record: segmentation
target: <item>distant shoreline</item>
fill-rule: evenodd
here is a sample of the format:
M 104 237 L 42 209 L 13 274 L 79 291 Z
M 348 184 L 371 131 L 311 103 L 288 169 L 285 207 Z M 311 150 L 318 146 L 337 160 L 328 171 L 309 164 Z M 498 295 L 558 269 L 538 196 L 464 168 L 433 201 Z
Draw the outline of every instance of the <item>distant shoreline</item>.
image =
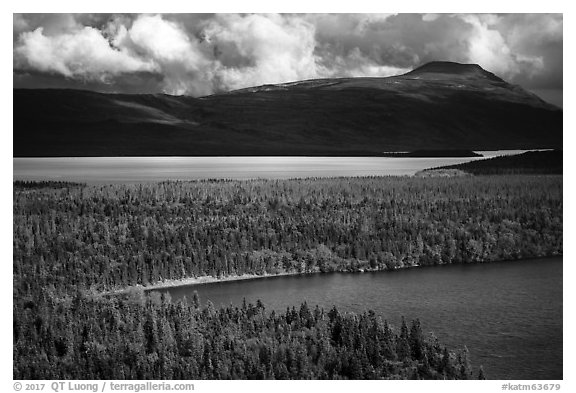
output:
M 484 157 L 483 155 L 471 150 L 453 149 L 421 149 L 408 152 L 385 152 L 381 155 L 384 157 L 397 158 L 466 158 L 470 157 L 479 158 Z
M 144 155 L 36 155 L 13 155 L 13 159 L 19 160 L 26 159 L 101 159 L 105 158 L 112 159 L 144 159 L 159 158 L 163 159 L 176 158 L 186 159 L 189 158 L 304 158 L 362 158 L 366 157 L 383 158 L 486 158 L 486 159 L 498 156 L 490 153 L 498 153 L 502 152 L 502 155 L 515 155 L 533 151 L 545 151 L 556 150 L 553 148 L 505 148 L 465 150 L 466 154 L 462 153 L 462 150 L 434 150 L 402 151 L 364 152 L 353 151 L 347 152 L 334 152 L 334 155 L 327 152 L 321 152 L 308 154 L 304 153 L 284 154 L 247 154 L 242 153 L 234 154 L 214 154 L 190 155 L 166 154 Z M 427 151 L 448 153 L 445 155 L 424 155 Z M 452 151 L 452 155 L 448 154 Z

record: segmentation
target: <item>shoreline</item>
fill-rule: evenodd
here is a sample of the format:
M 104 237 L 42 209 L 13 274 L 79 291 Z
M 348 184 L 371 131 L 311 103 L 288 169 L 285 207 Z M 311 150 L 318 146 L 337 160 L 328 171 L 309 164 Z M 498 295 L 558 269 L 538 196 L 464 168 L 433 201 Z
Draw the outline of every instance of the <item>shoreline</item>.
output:
M 160 281 L 150 285 L 143 285 L 139 284 L 119 289 L 104 292 L 105 295 L 120 294 L 127 293 L 135 289 L 140 289 L 145 292 L 184 286 L 193 286 L 226 282 L 240 281 L 257 279 L 274 277 L 311 274 L 322 273 L 320 272 L 284 272 L 276 274 L 248 274 L 224 276 L 219 278 L 218 277 L 210 276 L 188 277 L 180 279 L 175 279 Z
M 256 274 L 248 274 L 225 276 L 220 278 L 212 276 L 188 277 L 180 279 L 165 280 L 149 285 L 143 285 L 139 284 L 118 289 L 103 292 L 102 295 L 119 295 L 129 293 L 134 290 L 141 290 L 144 292 L 188 286 L 198 286 L 208 284 L 261 279 L 285 276 L 306 275 L 332 273 L 360 273 L 391 272 L 401 270 L 417 268 L 424 268 L 454 265 L 473 265 L 500 262 L 518 262 L 530 260 L 559 257 L 563 257 L 563 253 L 560 254 L 530 257 L 515 259 L 507 259 L 501 260 L 451 263 L 436 265 L 415 265 L 405 266 L 393 269 L 375 269 L 363 270 L 351 272 L 352 271 L 343 271 L 323 272 L 319 271 L 313 272 L 284 272 L 276 274 L 265 273 L 260 275 Z

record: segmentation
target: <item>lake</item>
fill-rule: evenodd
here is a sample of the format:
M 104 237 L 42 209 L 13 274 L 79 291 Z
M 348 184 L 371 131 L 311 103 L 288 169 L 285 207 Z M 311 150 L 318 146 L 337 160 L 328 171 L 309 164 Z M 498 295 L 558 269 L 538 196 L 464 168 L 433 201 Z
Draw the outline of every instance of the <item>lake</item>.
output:
M 411 175 L 423 169 L 439 166 L 457 164 L 474 160 L 502 155 L 519 154 L 527 150 L 502 150 L 498 151 L 480 151 L 485 157 L 447 158 L 399 158 L 377 157 L 68 157 L 46 158 L 13 158 L 13 180 L 50 180 L 73 181 L 91 183 L 111 183 L 144 182 L 171 180 L 190 180 L 214 178 L 239 179 L 262 178 L 271 178 L 278 179 L 312 177 Z
M 197 290 L 203 303 L 209 300 L 216 305 L 241 305 L 243 298 L 252 303 L 261 298 L 268 310 L 285 311 L 287 307 L 307 301 L 309 305 L 319 305 L 328 311 L 334 304 L 341 310 L 359 313 L 371 309 L 398 328 L 403 315 L 407 320 L 419 318 L 425 331 L 433 331 L 441 343 L 455 349 L 467 345 L 475 371 L 482 364 L 488 379 L 562 379 L 563 329 L 562 256 L 531 260 L 477 264 L 434 266 L 382 272 L 317 274 L 273 277 L 251 280 L 176 287 L 160 291 L 170 293 L 173 299 L 192 298 L 193 291 Z

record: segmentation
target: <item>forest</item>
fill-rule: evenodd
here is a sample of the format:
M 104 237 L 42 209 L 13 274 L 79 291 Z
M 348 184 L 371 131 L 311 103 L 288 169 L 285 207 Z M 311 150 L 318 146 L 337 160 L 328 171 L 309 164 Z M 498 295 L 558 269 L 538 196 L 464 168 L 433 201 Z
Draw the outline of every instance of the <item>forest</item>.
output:
M 322 310 L 306 305 L 281 313 L 267 312 L 263 303 L 217 309 L 211 304 L 201 307 L 198 299 L 175 303 L 155 293 L 144 295 L 135 285 L 149 286 L 167 279 L 206 276 L 224 277 L 248 273 L 260 275 L 288 272 L 377 271 L 424 265 L 483 262 L 547 256 L 562 254 L 562 176 L 478 176 L 457 178 L 411 178 L 389 177 L 235 181 L 221 180 L 105 185 L 15 182 L 13 196 L 14 379 L 72 378 L 91 379 L 300 378 L 483 378 L 483 372 L 472 372 L 465 352 L 448 351 L 432 338 L 422 336 L 419 322 L 403 323 L 398 332 L 371 313 L 356 315 Z M 108 295 L 114 290 L 124 290 L 124 295 Z
M 163 280 L 210 275 L 216 277 L 248 273 L 317 272 L 397 269 L 408 266 L 479 262 L 559 255 L 562 251 L 562 177 L 509 177 L 503 176 L 452 179 L 366 178 L 283 180 L 170 182 L 158 184 L 54 187 L 34 189 L 15 187 L 13 220 L 14 282 L 16 292 L 27 293 L 37 287 L 64 291 L 89 288 L 104 291 L 140 284 L 149 285 Z
M 520 154 L 505 156 L 499 156 L 487 159 L 472 161 L 460 164 L 452 165 L 429 169 L 429 170 L 446 169 L 458 169 L 476 175 L 501 175 L 505 174 L 509 175 L 516 174 L 563 174 L 563 150 L 545 150 L 543 151 L 530 151 Z
M 173 302 L 161 295 L 144 296 L 140 290 L 124 298 L 77 295 L 63 298 L 55 298 L 47 295 L 15 305 L 14 340 L 14 379 L 302 379 L 461 379 L 484 378 L 482 368 L 473 375 L 466 348 L 455 353 L 440 345 L 435 337 L 423 333 L 419 321 L 413 321 L 409 327 L 403 319 L 399 333 L 371 312 L 360 315 L 341 313 L 336 308 L 326 311 L 303 304 L 297 309 L 293 307 L 283 313 L 267 312 L 262 303 L 216 309 L 210 304 L 200 308 L 196 295 L 192 302 Z

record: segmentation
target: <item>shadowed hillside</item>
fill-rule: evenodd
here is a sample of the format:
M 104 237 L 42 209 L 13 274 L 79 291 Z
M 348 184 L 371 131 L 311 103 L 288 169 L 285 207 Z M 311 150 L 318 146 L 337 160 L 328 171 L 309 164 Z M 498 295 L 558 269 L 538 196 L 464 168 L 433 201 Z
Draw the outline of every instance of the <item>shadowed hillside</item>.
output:
M 423 172 L 449 169 L 462 171 L 476 175 L 515 174 L 563 174 L 563 152 L 559 150 L 554 151 L 540 151 L 528 152 L 516 155 L 495 157 L 490 159 L 480 160 L 454 165 L 430 169 Z
M 181 96 L 106 94 L 73 90 L 14 90 L 14 156 L 49 156 L 246 155 L 379 155 L 385 151 L 410 151 L 422 149 L 458 149 L 477 150 L 547 148 L 560 148 L 562 144 L 562 111 L 519 87 L 509 84 L 478 66 L 434 61 L 404 75 L 384 78 L 349 78 L 314 80 L 256 87 L 199 98 Z

